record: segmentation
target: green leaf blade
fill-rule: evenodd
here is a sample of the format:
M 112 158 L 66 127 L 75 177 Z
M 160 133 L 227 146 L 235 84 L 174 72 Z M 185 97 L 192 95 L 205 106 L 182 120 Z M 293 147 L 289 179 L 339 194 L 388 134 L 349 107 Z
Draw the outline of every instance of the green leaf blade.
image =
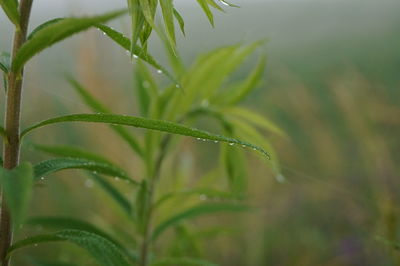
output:
M 46 120 L 32 126 L 24 130 L 21 134 L 23 136 L 35 129 L 48 125 L 67 122 L 81 122 L 104 123 L 129 126 L 147 129 L 160 131 L 168 133 L 186 136 L 217 142 L 225 142 L 231 145 L 240 145 L 254 150 L 259 152 L 268 158 L 269 158 L 269 153 L 262 148 L 247 142 L 242 141 L 237 139 L 215 134 L 167 121 L 130 116 L 117 115 L 111 114 L 77 114 L 73 115 L 70 115 L 58 117 Z
M 90 17 L 76 18 L 67 18 L 57 21 L 42 28 L 35 33 L 34 36 L 23 45 L 18 52 L 15 57 L 12 64 L 12 71 L 17 72 L 22 68 L 25 63 L 35 55 L 54 44 L 63 40 L 72 35 L 85 30 L 99 23 L 102 23 L 122 15 L 127 12 L 124 10 L 114 11 L 103 15 Z
M 30 163 L 23 163 L 11 170 L 0 168 L 0 182 L 2 186 L 6 201 L 11 214 L 12 221 L 14 229 L 18 230 L 20 226 L 23 222 L 26 214 L 32 193 L 33 183 L 33 169 Z
M 40 235 L 28 238 L 17 242 L 9 248 L 8 257 L 12 253 L 21 248 L 41 243 L 60 241 L 65 241 L 73 243 L 89 252 L 93 258 L 97 261 L 99 265 L 106 266 L 129 266 L 129 264 L 126 257 L 119 247 L 107 239 L 99 235 L 90 232 L 72 229 L 68 229 L 59 231 L 53 234 Z
M 98 172 L 107 175 L 120 178 L 129 182 L 136 185 L 136 181 L 130 179 L 128 175 L 123 170 L 111 165 L 90 160 L 79 158 L 57 158 L 44 161 L 39 163 L 34 166 L 34 176 L 36 180 L 48 175 L 62 170 L 71 169 L 80 169 Z
M 0 5 L 3 9 L 3 10 L 8 17 L 11 22 L 16 26 L 19 27 L 20 19 L 20 17 L 18 9 L 18 2 L 14 0 L 0 0 Z

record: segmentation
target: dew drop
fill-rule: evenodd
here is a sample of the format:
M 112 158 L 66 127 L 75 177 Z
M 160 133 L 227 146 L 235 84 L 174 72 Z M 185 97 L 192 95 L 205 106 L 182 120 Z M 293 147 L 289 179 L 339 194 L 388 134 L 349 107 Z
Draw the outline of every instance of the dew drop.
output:
M 133 57 L 134 59 L 138 59 L 138 56 L 134 54 Z
M 199 199 L 203 201 L 207 199 L 207 196 L 203 194 L 202 193 L 199 197 Z
M 197 140 L 201 140 L 201 138 L 196 138 Z
M 119 181 L 121 179 L 118 177 L 114 177 L 115 182 L 116 181 Z
M 214 140 L 214 143 L 218 143 L 220 141 Z
M 158 74 L 162 74 L 164 72 L 160 69 L 158 69 L 157 72 Z
M 175 85 L 176 88 L 180 88 L 181 86 L 178 84 Z
M 233 143 L 229 143 L 230 146 L 233 146 L 235 144 Z
M 89 179 L 88 178 L 85 182 L 85 187 L 89 188 L 93 188 L 94 184 L 93 180 Z
M 275 180 L 276 178 L 277 182 L 281 183 L 285 183 L 286 182 L 286 178 L 281 174 L 277 174 L 279 175 L 276 175 Z
M 40 180 L 44 180 L 45 178 L 44 177 L 40 177 Z
M 243 148 L 246 148 L 246 145 L 242 145 Z

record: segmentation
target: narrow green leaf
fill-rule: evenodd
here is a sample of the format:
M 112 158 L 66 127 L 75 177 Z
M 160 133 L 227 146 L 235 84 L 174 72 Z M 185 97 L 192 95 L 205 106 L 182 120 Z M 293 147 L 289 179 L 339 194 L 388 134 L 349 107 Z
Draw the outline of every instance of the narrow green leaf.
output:
M 113 243 L 107 239 L 91 232 L 71 229 L 69 230 L 62 230 L 52 234 L 34 236 L 17 242 L 9 248 L 8 256 L 16 250 L 25 247 L 41 243 L 57 241 L 67 241 L 75 244 L 88 251 L 99 264 L 103 266 L 128 266 L 129 264 L 126 257 L 120 249 Z
M 150 0 L 139 0 L 141 10 L 148 24 L 149 23 L 154 29 L 154 7 L 151 5 Z
M 65 18 L 54 18 L 56 19 L 52 19 L 43 23 L 38 26 L 28 35 L 27 40 L 28 40 L 32 39 L 35 35 L 37 33 L 43 29 L 49 26 L 58 22 L 67 19 Z
M 121 46 L 121 47 L 127 51 L 130 51 L 132 46 L 132 53 L 136 56 L 155 68 L 158 72 L 163 73 L 173 82 L 176 84 L 179 84 L 173 76 L 150 55 L 141 48 L 138 46 L 134 44 L 133 47 L 130 40 L 122 34 L 119 32 L 107 26 L 103 25 L 97 25 L 98 28 L 102 31 L 115 42 Z
M 7 170 L 3 168 L 0 168 L 0 181 L 5 197 L 8 206 L 10 211 L 13 225 L 14 229 L 18 230 L 20 226 L 23 222 L 27 211 L 31 196 L 32 192 L 33 184 L 33 170 L 31 164 L 27 163 L 23 163 L 18 166 L 12 170 Z
M 20 17 L 18 9 L 18 2 L 14 0 L 0 0 L 0 4 L 3 9 L 5 13 L 8 17 L 11 22 L 16 26 L 19 27 L 20 19 Z
M 211 204 L 203 204 L 195 206 L 176 215 L 162 222 L 155 229 L 152 236 L 152 241 L 156 240 L 160 235 L 162 233 L 167 229 L 172 226 L 176 225 L 180 223 L 184 220 L 195 218 L 204 215 L 219 212 L 238 212 L 247 211 L 251 209 L 247 206 L 237 204 L 221 203 L 213 203 Z
M 175 48 L 176 44 L 175 30 L 174 21 L 174 10 L 172 0 L 159 0 L 163 16 L 165 26 L 167 34 L 167 38 L 170 43 L 171 47 Z
M 171 265 L 169 266 L 183 265 L 188 266 L 192 265 L 203 266 L 218 266 L 218 264 L 217 264 L 200 259 L 194 258 L 184 257 L 180 257 L 176 258 L 173 257 L 169 258 L 165 258 L 157 260 L 153 263 L 152 262 L 152 266 Z
M 139 39 L 141 31 L 142 31 L 145 20 L 145 19 L 141 10 L 139 0 L 127 0 L 130 14 L 131 18 L 132 34 L 132 44 L 133 44 L 130 50 L 132 53 L 133 51 L 133 46 L 138 44 L 137 43 Z
M 111 242 L 117 246 L 122 246 L 116 240 L 107 233 L 93 225 L 85 221 L 80 220 L 68 217 L 63 217 L 57 216 L 55 217 L 43 216 L 41 217 L 36 217 L 28 219 L 27 224 L 35 226 L 42 226 L 46 228 L 58 230 L 63 230 L 70 229 L 84 231 L 93 233 L 107 239 Z
M 186 35 L 185 30 L 185 23 L 183 18 L 178 11 L 174 8 L 173 11 L 174 16 L 176 19 L 184 36 Z
M 261 115 L 254 112 L 249 109 L 238 107 L 232 107 L 228 108 L 223 108 L 221 109 L 222 113 L 231 116 L 235 116 L 254 125 L 259 127 L 264 130 L 272 132 L 280 136 L 285 137 L 287 136 L 285 132 L 277 125 L 273 122 Z
M 65 18 L 49 25 L 37 31 L 32 38 L 25 43 L 19 50 L 14 59 L 12 65 L 12 69 L 14 72 L 18 72 L 28 60 L 38 53 L 56 43 L 72 35 L 85 30 L 99 23 L 103 23 L 109 20 L 113 19 L 127 12 L 123 10 L 121 11 L 115 11 L 99 16 L 76 18 Z
M 197 0 L 197 1 L 203 10 L 207 17 L 211 25 L 214 26 L 214 18 L 212 13 L 210 9 L 206 0 Z
M 225 11 L 213 0 L 206 0 L 206 1 L 208 4 L 209 5 L 214 8 L 220 11 Z
M 24 130 L 21 134 L 22 137 L 33 130 L 47 125 L 68 122 L 83 122 L 104 123 L 130 126 L 160 131 L 175 134 L 187 136 L 218 142 L 225 142 L 235 146 L 235 144 L 250 148 L 263 154 L 264 156 L 269 157 L 268 153 L 263 149 L 250 143 L 236 139 L 214 134 L 167 121 L 137 117 L 111 114 L 76 114 L 74 115 L 70 115 L 58 117 L 46 120 L 32 126 Z
M 240 198 L 244 196 L 246 192 L 247 186 L 247 179 L 246 173 L 247 173 L 244 156 L 237 149 L 233 149 L 225 148 L 223 151 L 226 172 L 227 172 L 230 188 L 232 192 Z
M 120 206 L 129 216 L 132 215 L 132 206 L 130 202 L 114 187 L 110 184 L 101 176 L 97 174 L 91 173 L 89 173 L 90 177 L 98 184 L 102 187 L 105 192 Z
M 69 81 L 72 86 L 78 93 L 84 101 L 94 112 L 103 113 L 111 113 L 111 111 L 96 99 L 82 86 L 75 80 L 69 77 Z M 125 141 L 126 141 L 133 151 L 135 151 L 139 156 L 143 156 L 143 152 L 141 147 L 139 143 L 133 135 L 128 131 L 121 126 L 111 125 L 111 128 Z
M 130 179 L 128 175 L 122 170 L 112 165 L 107 164 L 80 158 L 58 158 L 56 159 L 52 159 L 45 161 L 41 162 L 34 166 L 34 175 L 35 179 L 39 179 L 49 174 L 63 170 L 70 169 L 82 169 L 92 171 L 111 176 L 120 178 L 129 182 L 129 183 L 136 184 L 136 181 Z

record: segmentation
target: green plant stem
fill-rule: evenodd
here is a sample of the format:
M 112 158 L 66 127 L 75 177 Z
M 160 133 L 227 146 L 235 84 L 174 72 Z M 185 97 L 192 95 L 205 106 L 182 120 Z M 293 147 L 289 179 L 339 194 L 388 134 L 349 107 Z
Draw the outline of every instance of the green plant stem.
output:
M 166 150 L 172 136 L 168 135 L 163 139 L 160 148 L 160 152 L 154 166 L 154 171 L 149 181 L 149 194 L 148 199 L 146 204 L 148 205 L 145 221 L 143 236 L 140 253 L 140 257 L 139 266 L 148 266 L 150 246 L 151 246 L 152 219 L 153 215 L 153 208 L 154 194 L 155 186 L 160 176 L 162 164 L 166 155 Z
M 7 169 L 12 169 L 19 164 L 20 150 L 20 124 L 21 102 L 23 78 L 23 69 L 19 72 L 10 71 L 8 78 L 8 86 L 6 98 L 5 123 L 5 129 L 7 140 L 4 144 L 3 155 L 4 158 L 3 167 Z M 9 266 L 9 261 L 6 257 L 7 252 L 12 242 L 12 230 L 10 214 L 4 198 L 3 192 L 1 196 L 2 202 L 0 220 L 0 260 L 2 266 Z M 28 27 L 32 4 L 33 0 L 21 0 L 19 4 L 20 20 L 20 28 L 15 30 L 13 45 L 12 58 L 14 58 L 22 45 L 24 44 L 26 40 Z

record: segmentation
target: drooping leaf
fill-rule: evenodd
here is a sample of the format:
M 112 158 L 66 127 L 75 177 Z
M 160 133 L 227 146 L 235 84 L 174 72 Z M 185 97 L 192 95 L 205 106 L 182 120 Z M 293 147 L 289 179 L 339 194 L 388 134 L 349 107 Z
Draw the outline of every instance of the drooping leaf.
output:
M 92 171 L 100 173 L 111 176 L 120 178 L 129 182 L 129 183 L 136 184 L 136 181 L 132 180 L 123 170 L 116 167 L 115 166 L 86 159 L 78 158 L 58 158 L 45 161 L 39 163 L 34 166 L 34 175 L 35 179 L 39 179 L 43 177 L 52 173 L 67 169 L 80 169 Z
M 12 245 L 8 253 L 8 257 L 17 250 L 21 248 L 37 244 L 58 241 L 65 241 L 73 243 L 88 251 L 98 264 L 104 266 L 129 266 L 128 260 L 121 249 L 107 239 L 91 232 L 71 229 L 69 230 L 62 230 L 52 234 L 42 235 L 35 236 L 21 240 Z
M 82 86 L 74 79 L 70 78 L 69 81 L 72 86 L 78 93 L 84 101 L 94 112 L 103 113 L 111 113 L 111 111 L 96 99 Z M 121 126 L 111 125 L 112 129 L 124 140 L 125 140 L 132 149 L 134 151 L 140 156 L 143 156 L 143 152 L 141 147 L 139 143 L 136 139 L 131 133 Z
M 177 258 L 171 257 L 169 258 L 165 258 L 157 260 L 153 263 L 152 262 L 152 266 L 156 266 L 167 265 L 171 266 L 182 265 L 188 266 L 192 265 L 199 266 L 217 266 L 219 265 L 208 261 L 206 261 L 201 259 L 185 257 L 179 257 Z
M 68 217 L 62 217 L 58 216 L 52 217 L 44 216 L 42 217 L 34 217 L 27 220 L 27 224 L 35 226 L 41 226 L 45 228 L 60 230 L 67 229 L 71 229 L 84 231 L 93 233 L 103 237 L 109 240 L 114 243 L 117 243 L 113 238 L 106 233 L 99 229 L 93 225 L 87 222 Z
M 176 19 L 184 36 L 186 35 L 185 30 L 185 23 L 183 18 L 179 12 L 174 8 L 173 11 L 174 16 Z
M 130 202 L 114 187 L 101 176 L 97 174 L 91 173 L 89 173 L 90 177 L 98 184 L 99 184 L 106 193 L 124 210 L 129 216 L 132 215 L 132 206 Z
M 72 35 L 85 30 L 99 23 L 103 23 L 122 15 L 127 12 L 125 10 L 115 11 L 99 16 L 76 18 L 66 18 L 46 26 L 36 32 L 19 50 L 12 63 L 12 69 L 14 72 L 18 72 L 28 60 L 38 53 L 56 43 L 59 42 Z
M 32 192 L 33 184 L 33 170 L 31 164 L 27 163 L 22 163 L 15 168 L 11 170 L 7 170 L 1 167 L 0 168 L 0 181 L 11 216 L 14 229 L 19 229 L 20 225 L 23 223 L 25 216 L 30 200 Z
M 262 129 L 271 132 L 280 136 L 285 137 L 287 136 L 283 130 L 277 125 L 276 124 L 265 117 L 249 109 L 244 108 L 240 107 L 230 107 L 228 108 L 222 108 L 220 109 L 224 114 L 237 117 Z
M 141 48 L 138 46 L 134 44 L 132 45 L 130 40 L 122 34 L 115 30 L 107 26 L 103 25 L 97 25 L 98 28 L 114 41 L 127 51 L 133 50 L 132 51 L 132 53 L 139 58 L 143 60 L 152 66 L 157 69 L 158 72 L 163 73 L 172 81 L 176 84 L 178 84 L 178 83 L 172 74 L 171 74 L 162 66 L 151 56 Z
M 18 9 L 18 1 L 14 0 L 0 0 L 0 4 L 3 9 L 5 13 L 8 17 L 11 22 L 16 26 L 19 27 L 20 19 L 20 17 Z
M 236 149 L 230 149 L 225 146 L 223 150 L 222 150 L 224 158 L 225 167 L 228 177 L 229 185 L 232 193 L 238 196 L 239 198 L 244 196 L 246 192 L 247 186 L 247 181 L 246 174 L 247 172 L 245 162 L 243 155 Z
M 157 239 L 164 231 L 170 227 L 178 224 L 185 220 L 195 218 L 203 215 L 210 214 L 218 212 L 238 212 L 247 211 L 251 209 L 247 206 L 237 204 L 223 203 L 212 203 L 210 204 L 203 204 L 195 206 L 173 216 L 160 223 L 155 229 L 152 235 L 153 241 Z
M 172 0 L 159 0 L 162 12 L 168 40 L 172 48 L 174 49 L 176 45 L 175 29 L 174 22 L 174 9 Z
M 20 135 L 23 136 L 35 129 L 48 125 L 67 122 L 81 122 L 104 123 L 129 126 L 154 130 L 180 135 L 188 136 L 217 142 L 225 142 L 233 145 L 237 144 L 258 151 L 267 157 L 269 157 L 268 153 L 263 149 L 250 143 L 233 138 L 223 136 L 192 128 L 182 125 L 167 121 L 137 117 L 111 114 L 77 114 L 73 115 L 70 115 L 58 117 L 46 120 L 36 124 L 24 130 Z
M 206 15 L 211 25 L 214 26 L 214 20 L 213 13 L 211 11 L 207 2 L 207 0 L 197 0 L 197 1 L 203 10 L 203 11 Z
M 126 256 L 135 260 L 132 256 L 128 254 L 124 247 L 121 245 L 119 241 L 109 234 L 103 230 L 85 221 L 80 220 L 69 217 L 62 217 L 58 216 L 52 217 L 42 216 L 44 217 L 38 217 L 30 218 L 26 223 L 33 226 L 41 226 L 47 229 L 64 230 L 70 230 L 70 229 L 89 232 L 105 238 L 116 246 L 122 251 L 123 251 Z

